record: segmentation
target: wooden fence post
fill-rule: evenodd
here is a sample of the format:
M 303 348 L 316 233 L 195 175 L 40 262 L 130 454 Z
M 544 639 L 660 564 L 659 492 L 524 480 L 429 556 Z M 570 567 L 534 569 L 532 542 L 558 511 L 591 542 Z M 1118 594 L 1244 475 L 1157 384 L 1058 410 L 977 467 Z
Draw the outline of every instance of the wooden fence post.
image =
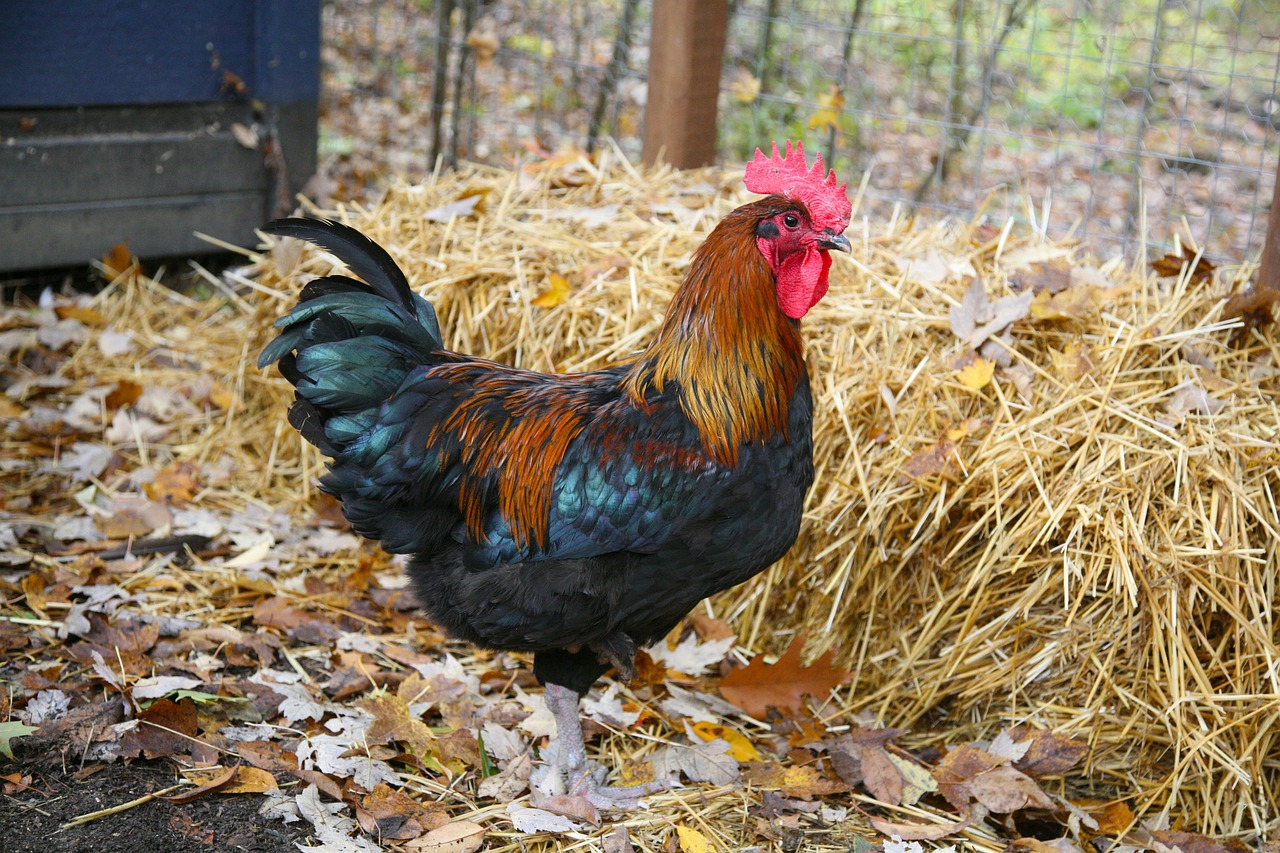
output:
M 728 0 L 654 0 L 647 98 L 644 118 L 643 161 L 650 166 L 661 156 L 663 161 L 680 168 L 708 165 L 714 161 L 716 150 L 716 113 L 728 18 Z
M 1258 275 L 1254 291 L 1269 290 L 1280 293 L 1280 168 L 1278 168 L 1271 206 Z

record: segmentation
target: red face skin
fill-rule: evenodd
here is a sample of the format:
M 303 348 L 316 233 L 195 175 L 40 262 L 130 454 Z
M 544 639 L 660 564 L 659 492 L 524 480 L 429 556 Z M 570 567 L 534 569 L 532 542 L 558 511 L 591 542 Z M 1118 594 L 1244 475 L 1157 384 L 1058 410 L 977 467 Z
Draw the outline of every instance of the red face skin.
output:
M 828 251 L 817 246 L 824 238 L 824 234 L 815 228 L 803 212 L 796 210 L 777 214 L 765 221 L 765 225 L 773 224 L 777 235 L 769 236 L 767 226 L 757 230 L 757 246 L 772 269 L 777 283 L 777 295 L 780 306 L 785 315 L 795 320 L 801 318 L 826 294 L 829 285 L 828 274 L 832 262 Z

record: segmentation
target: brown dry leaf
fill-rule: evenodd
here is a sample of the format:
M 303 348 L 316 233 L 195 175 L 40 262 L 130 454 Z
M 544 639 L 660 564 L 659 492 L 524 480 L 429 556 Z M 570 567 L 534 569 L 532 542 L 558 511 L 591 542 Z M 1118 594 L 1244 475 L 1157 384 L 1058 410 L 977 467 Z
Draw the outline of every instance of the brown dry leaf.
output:
M 1023 757 L 1014 763 L 1017 768 L 1031 776 L 1039 778 L 1062 775 L 1076 766 L 1084 758 L 1088 751 L 1087 742 L 1046 730 L 1034 730 L 1030 732 L 1031 743 Z M 1015 729 L 1010 735 L 1020 741 L 1025 733 Z
M 1165 410 L 1179 423 L 1183 422 L 1189 414 L 1215 415 L 1226 406 L 1226 402 L 1211 396 L 1208 391 L 1193 381 L 1188 381 L 1179 386 L 1173 396 L 1165 405 Z
M 1056 293 L 1042 291 L 1037 293 L 1030 307 L 1031 315 L 1041 320 L 1083 319 L 1098 311 L 1097 290 L 1087 285 L 1078 285 Z
M 1216 267 L 1212 263 L 1202 256 L 1197 260 L 1194 254 L 1186 255 L 1187 247 L 1181 247 L 1181 254 L 1170 253 L 1160 258 L 1151 261 L 1151 268 L 1161 277 L 1181 276 L 1185 265 L 1195 262 L 1189 273 L 1191 282 L 1195 284 L 1202 284 L 1210 280 Z
M 135 262 L 126 242 L 122 241 L 116 245 L 101 259 L 105 274 L 108 280 L 115 280 L 129 271 L 134 266 Z
M 1007 327 L 1028 315 L 1035 294 L 1029 290 L 991 302 L 986 293 L 981 280 L 975 277 L 963 295 L 960 303 L 951 307 L 949 314 L 951 330 L 972 349 L 977 349 L 990 337 L 998 334 Z
M 55 315 L 61 320 L 66 319 L 74 319 L 86 325 L 97 328 L 105 327 L 107 320 L 101 313 L 87 306 L 65 305 L 59 305 L 54 308 Z
M 1237 343 L 1243 340 L 1252 329 L 1268 327 L 1275 320 L 1274 310 L 1277 302 L 1280 302 L 1280 291 L 1268 288 L 1259 288 L 1251 284 L 1245 291 L 1233 295 L 1228 301 L 1223 311 L 1224 319 L 1243 319 L 1243 326 L 1233 332 L 1232 340 Z
M 111 515 L 95 519 L 97 526 L 106 537 L 116 539 L 145 537 L 154 531 L 170 524 L 173 517 L 168 507 L 163 504 L 133 496 L 121 496 L 113 500 Z
M 817 768 L 810 766 L 788 766 L 783 770 L 780 789 L 785 797 L 805 800 L 848 791 L 849 786 L 840 781 L 829 778 L 820 773 Z
M 1074 380 L 1082 378 L 1093 370 L 1095 366 L 1094 352 L 1090 344 L 1085 341 L 1071 341 L 1063 352 L 1052 351 L 1055 371 L 1060 376 Z
M 133 406 L 141 396 L 143 390 L 140 385 L 126 381 L 119 381 L 104 398 L 104 404 L 110 412 L 124 407 Z
M 804 708 L 803 696 L 808 695 L 823 701 L 834 687 L 847 683 L 852 673 L 831 664 L 835 652 L 831 649 L 809 666 L 802 665 L 800 656 L 806 635 L 800 634 L 795 637 L 787 651 L 774 665 L 765 663 L 763 655 L 758 655 L 746 666 L 733 670 L 721 680 L 720 691 L 724 698 L 758 719 L 764 719 L 770 707 L 798 711 Z
M 287 630 L 297 627 L 312 618 L 307 612 L 290 604 L 288 598 L 279 595 L 268 598 L 260 599 L 255 603 L 253 618 L 258 625 L 265 627 L 274 627 Z
M 900 479 L 924 480 L 947 473 L 959 467 L 957 453 L 954 442 L 948 438 L 942 438 L 912 454 L 903 464 Z
M 603 840 L 603 853 L 635 853 L 629 837 L 629 832 L 625 824 L 616 824 L 613 829 Z
M 1157 853 L 1173 853 L 1178 850 L 1182 853 L 1248 853 L 1252 849 L 1238 838 L 1227 838 L 1219 841 L 1197 833 L 1171 830 L 1156 830 L 1151 832 Z
M 531 301 L 532 305 L 545 308 L 552 308 L 561 304 L 567 299 L 571 292 L 570 284 L 564 276 L 557 273 L 551 273 L 548 277 L 548 285 L 546 289 Z
M 429 853 L 473 853 L 480 848 L 484 840 L 485 828 L 474 822 L 466 820 L 456 820 L 429 832 L 421 837 L 408 842 L 405 846 L 410 849 L 425 851 Z
M 904 780 L 895 763 L 891 761 L 887 752 L 880 746 L 863 746 L 861 757 L 861 769 L 863 785 L 878 801 L 891 805 L 898 805 L 903 802 Z
M 1035 781 L 1020 771 L 1006 764 L 976 775 L 967 781 L 966 787 L 975 799 L 994 813 L 1005 814 L 1027 808 L 1053 810 L 1057 808 Z
M 199 470 L 195 463 L 188 461 L 175 461 L 157 473 L 152 482 L 145 485 L 145 490 L 150 499 L 170 505 L 182 506 L 191 502 L 200 487 L 196 477 Z
M 168 801 L 178 804 L 184 804 L 220 790 L 229 783 L 235 775 L 237 768 L 237 764 L 226 767 L 215 767 L 194 770 L 186 775 L 187 781 L 194 782 L 198 787 L 177 794 L 164 797 Z
M 372 791 L 361 798 L 356 810 L 357 818 L 364 831 L 379 838 L 401 841 L 411 840 L 449 823 L 449 817 L 443 806 L 435 803 L 425 804 L 383 783 L 379 783 Z
M 1134 824 L 1135 816 L 1129 806 L 1123 801 L 1114 801 L 1106 804 L 1100 808 L 1089 806 L 1083 806 L 1098 823 L 1097 833 L 1105 835 L 1118 835 L 1129 830 Z
M 505 769 L 494 775 L 484 778 L 478 785 L 478 797 L 492 799 L 502 803 L 510 802 L 521 796 L 528 787 L 529 778 L 533 767 L 532 756 L 527 752 L 512 759 Z
M 869 817 L 869 821 L 876 830 L 887 836 L 894 836 L 903 841 L 936 841 L 958 833 L 977 822 L 987 815 L 984 809 L 978 805 L 970 815 L 961 821 L 941 824 L 922 824 L 889 822 L 876 817 Z
M 967 744 L 950 750 L 934 770 L 933 775 L 939 786 L 939 791 L 948 802 L 959 811 L 965 809 L 973 798 L 968 786 L 969 781 L 978 774 L 991 770 L 1001 765 L 1004 760 L 972 745 Z
M 197 730 L 197 714 L 194 702 L 187 699 L 177 702 L 162 697 L 137 716 L 138 725 L 124 733 L 120 740 L 120 755 L 127 758 L 145 757 L 154 758 L 190 752 Z
M 599 280 L 608 280 L 616 277 L 615 273 L 625 270 L 629 267 L 630 261 L 626 256 L 615 253 L 585 264 L 580 272 L 584 284 L 589 285 Z
M 601 826 L 601 819 L 597 808 L 584 796 L 563 794 L 547 795 L 536 789 L 531 792 L 530 801 L 531 807 L 597 827 Z
M 422 756 L 431 753 L 435 738 L 430 729 L 422 720 L 413 717 L 405 700 L 396 695 L 383 692 L 357 702 L 357 706 L 369 712 L 375 718 L 368 731 L 367 738 L 372 742 L 400 742 L 406 744 L 415 755 Z
M 1029 289 L 1038 294 L 1044 292 L 1055 294 L 1068 288 L 1071 283 L 1073 265 L 1067 258 L 1059 257 L 1047 261 L 1032 263 L 1025 268 L 1009 275 L 1009 281 L 1019 290 Z
M 736 632 L 727 622 L 708 615 L 701 610 L 697 610 L 691 615 L 690 622 L 695 632 L 702 641 L 707 642 L 725 639 L 736 636 Z

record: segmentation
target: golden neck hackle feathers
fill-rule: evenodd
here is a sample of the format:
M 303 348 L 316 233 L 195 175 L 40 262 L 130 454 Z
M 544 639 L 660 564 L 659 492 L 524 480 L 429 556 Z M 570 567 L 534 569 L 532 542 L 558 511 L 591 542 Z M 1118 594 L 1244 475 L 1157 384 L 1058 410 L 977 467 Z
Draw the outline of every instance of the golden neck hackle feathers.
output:
M 677 382 L 683 412 L 697 426 L 705 451 L 721 465 L 734 466 L 740 445 L 786 432 L 790 400 L 805 369 L 798 323 L 785 317 L 778 306 L 774 276 L 756 244 L 755 226 L 764 217 L 783 210 L 784 200 L 774 197 L 742 207 L 728 215 L 695 253 L 684 281 L 673 298 L 661 327 L 628 376 L 626 386 L 636 404 L 641 406 L 650 389 L 661 393 L 668 382 Z

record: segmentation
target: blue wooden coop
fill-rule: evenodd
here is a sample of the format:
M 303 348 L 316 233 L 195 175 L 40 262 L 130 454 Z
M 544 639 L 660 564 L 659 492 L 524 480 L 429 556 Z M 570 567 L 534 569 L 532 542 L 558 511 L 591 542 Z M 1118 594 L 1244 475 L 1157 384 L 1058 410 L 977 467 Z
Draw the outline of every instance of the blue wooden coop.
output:
M 251 245 L 253 228 L 292 205 L 294 195 L 315 171 L 319 81 L 319 0 L 203 0 L 197 3 L 144 0 L 52 0 L 0 3 L 0 273 L 88 263 L 122 241 L 143 258 L 207 253 L 215 249 L 194 235 L 198 231 L 240 245 Z

